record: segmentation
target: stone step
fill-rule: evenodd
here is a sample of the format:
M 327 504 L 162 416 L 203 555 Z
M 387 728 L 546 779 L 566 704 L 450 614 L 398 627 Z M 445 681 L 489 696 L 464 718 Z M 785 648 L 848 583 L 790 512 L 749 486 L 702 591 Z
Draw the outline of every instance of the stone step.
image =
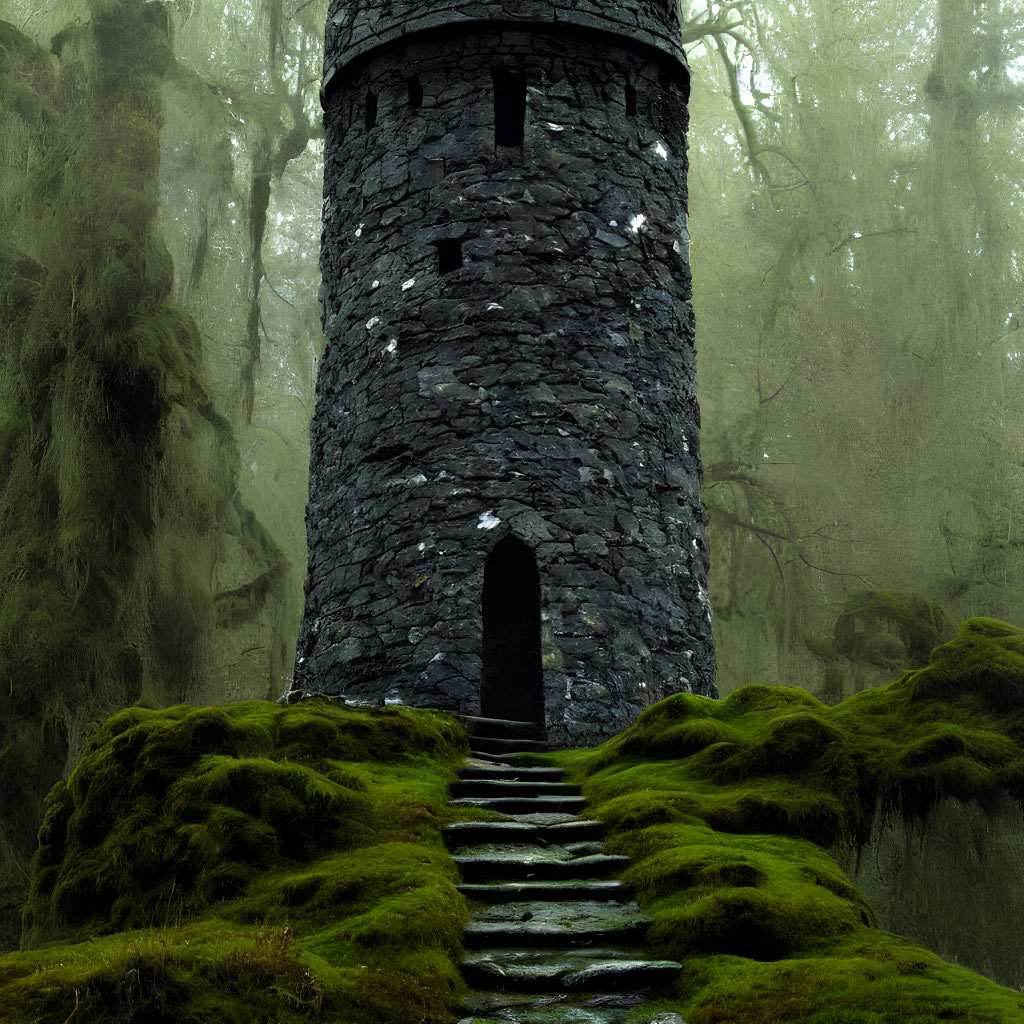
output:
M 542 812 L 516 813 L 505 812 L 504 820 L 511 822 L 524 823 L 540 826 L 545 826 L 561 824 L 569 824 L 583 820 L 578 813 L 546 811 Z
M 564 775 L 563 770 L 555 767 L 531 767 L 501 763 L 481 763 L 479 764 L 468 764 L 458 771 L 459 778 L 465 780 L 486 780 L 484 779 L 560 782 Z
M 528 797 L 562 795 L 578 796 L 582 792 L 579 786 L 560 782 L 548 781 L 492 779 L 461 780 L 451 784 L 450 791 L 452 797 Z
M 499 821 L 470 821 L 456 823 L 443 827 L 442 834 L 445 843 L 451 850 L 467 844 L 485 843 L 550 845 L 570 842 L 599 841 L 605 832 L 603 822 L 578 819 L 558 824 L 536 825 L 525 822 Z
M 490 881 L 534 881 L 603 878 L 622 870 L 629 864 L 629 857 L 599 854 L 565 859 L 526 857 L 513 853 L 507 854 L 485 854 L 457 855 L 453 858 L 461 873 L 463 881 L 467 883 Z
M 524 763 L 516 752 L 506 753 L 495 753 L 478 749 L 472 749 L 473 738 L 471 738 L 471 746 L 468 762 L 483 763 L 494 765 L 505 765 L 511 767 L 533 767 L 528 762 Z
M 548 951 L 513 949 L 493 949 L 483 953 L 466 954 L 459 969 L 470 986 L 487 990 L 526 992 L 612 992 L 635 991 L 669 983 L 677 977 L 682 965 L 677 962 L 642 958 L 623 950 L 583 948 L 565 951 Z
M 582 993 L 552 992 L 529 994 L 505 990 L 471 992 L 466 1001 L 464 1012 L 470 1012 L 458 1024 L 551 1024 L 570 1021 L 574 1024 L 626 1024 L 629 1020 L 637 1024 L 684 1024 L 683 1018 L 677 1014 L 654 1011 L 648 1015 L 637 1016 L 637 1010 L 646 1000 L 645 992 Z
M 456 1024 L 561 1024 L 565 1021 L 570 1021 L 574 1024 L 629 1024 L 631 1011 L 627 1008 L 619 1007 L 612 1008 L 601 1006 L 589 1008 L 576 1001 L 569 1003 L 569 996 L 557 994 L 551 997 L 539 996 L 529 998 L 537 1001 L 534 1008 L 520 1007 L 494 1011 L 494 1015 L 490 1014 L 483 1015 L 477 1014 L 461 1018 Z
M 651 921 L 634 902 L 622 903 L 574 900 L 562 902 L 547 902 L 535 901 L 494 904 L 477 913 L 465 928 L 464 941 L 466 947 L 475 949 L 511 946 L 538 948 L 594 945 L 598 944 L 636 942 L 643 938 Z
M 550 748 L 546 741 L 539 740 L 471 735 L 470 739 L 471 755 L 476 756 L 480 753 L 488 753 L 499 754 L 529 752 L 547 752 Z
M 566 901 L 575 899 L 594 901 L 609 900 L 622 902 L 632 898 L 632 888 L 617 880 L 589 880 L 576 879 L 570 880 L 501 882 L 497 883 L 471 883 L 457 885 L 458 891 L 468 898 L 490 903 L 525 901 Z
M 464 797 L 451 800 L 450 804 L 454 806 L 472 806 L 510 814 L 547 813 L 556 812 L 577 813 L 584 807 L 586 802 L 583 796 L 560 796 L 514 797 Z
M 499 858 L 503 861 L 535 864 L 550 861 L 570 862 L 575 863 L 584 858 L 603 854 L 603 843 L 599 841 L 551 843 L 542 840 L 532 844 L 520 843 L 507 844 L 490 840 L 476 844 L 466 844 L 459 847 L 458 855 L 462 857 L 490 857 Z
M 472 735 L 485 735 L 491 737 L 535 739 L 543 738 L 544 728 L 543 723 L 532 721 L 500 719 L 454 713 L 455 718 L 467 725 Z

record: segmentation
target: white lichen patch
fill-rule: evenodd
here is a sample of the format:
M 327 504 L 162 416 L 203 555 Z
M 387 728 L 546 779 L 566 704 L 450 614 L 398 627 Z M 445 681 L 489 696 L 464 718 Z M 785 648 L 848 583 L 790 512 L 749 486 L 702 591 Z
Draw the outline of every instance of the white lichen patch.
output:
M 501 520 L 493 514 L 493 510 L 487 510 L 479 516 L 476 529 L 489 530 L 493 529 L 499 525 Z
M 374 316 L 365 325 L 367 330 L 370 331 L 380 323 L 380 317 Z
M 407 279 L 401 286 L 401 290 L 404 292 L 409 290 L 416 284 L 416 279 Z

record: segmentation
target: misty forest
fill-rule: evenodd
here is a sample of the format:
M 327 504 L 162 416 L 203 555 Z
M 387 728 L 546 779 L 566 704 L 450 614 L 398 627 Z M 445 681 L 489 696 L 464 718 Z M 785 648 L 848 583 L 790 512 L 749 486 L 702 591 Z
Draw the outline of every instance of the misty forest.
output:
M 327 0 L 0 0 L 0 679 L 2 948 L 16 949 L 46 793 L 70 773 L 109 717 L 135 705 L 149 715 L 180 704 L 276 700 L 289 686 L 303 601 L 308 440 L 322 340 L 318 294 L 323 141 L 319 94 Z M 971 616 L 1024 624 L 1024 12 L 1017 0 L 728 0 L 682 0 L 686 49 L 691 63 L 689 209 L 714 634 L 722 698 L 748 683 L 803 687 L 828 707 L 928 665 L 929 653 Z M 289 990 L 311 1020 L 319 996 L 300 979 Z M 405 738 L 435 752 L 454 738 Z M 290 938 L 267 939 L 283 964 Z M 450 1019 L 423 999 L 422 1020 Z M 35 913 L 40 940 L 57 934 Z M 167 919 L 160 903 L 146 920 Z

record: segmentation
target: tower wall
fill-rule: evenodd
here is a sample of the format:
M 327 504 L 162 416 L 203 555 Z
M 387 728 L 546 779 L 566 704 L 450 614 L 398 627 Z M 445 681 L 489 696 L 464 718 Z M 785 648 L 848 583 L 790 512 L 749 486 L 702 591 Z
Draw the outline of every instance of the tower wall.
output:
M 638 14 L 625 28 L 575 5 L 594 24 L 557 21 L 557 3 L 433 4 L 422 32 L 395 4 L 348 2 L 331 7 L 325 91 L 326 144 L 322 268 L 327 348 L 320 368 L 307 516 L 310 572 L 294 687 L 479 713 L 484 565 L 497 540 L 511 533 L 533 550 L 540 582 L 543 695 L 548 737 L 561 745 L 594 742 L 623 728 L 646 705 L 680 689 L 716 696 L 708 600 L 706 518 L 698 496 L 701 475 L 686 218 L 686 70 L 665 20 L 638 17 L 662 4 L 611 5 L 619 19 Z M 516 107 L 519 88 L 525 88 L 525 118 Z M 499 19 L 512 6 L 521 22 Z

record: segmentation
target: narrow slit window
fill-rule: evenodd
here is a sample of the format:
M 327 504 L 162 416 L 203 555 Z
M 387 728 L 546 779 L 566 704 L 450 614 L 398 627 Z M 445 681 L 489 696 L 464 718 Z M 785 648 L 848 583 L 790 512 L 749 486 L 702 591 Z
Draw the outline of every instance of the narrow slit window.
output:
M 378 113 L 378 99 L 376 93 L 367 91 L 365 109 L 365 126 L 368 131 L 372 129 L 376 126 Z
M 435 244 L 438 251 L 438 266 L 440 274 L 446 274 L 462 267 L 462 247 L 461 240 L 448 238 L 439 240 Z
M 637 111 L 637 94 L 636 89 L 632 84 L 627 82 L 625 88 L 625 97 L 626 115 L 629 117 L 636 117 Z
M 495 145 L 502 147 L 521 147 L 524 142 L 526 107 L 526 79 L 524 74 L 503 69 L 493 69 L 495 133 Z
M 409 107 L 414 110 L 420 109 L 423 102 L 423 91 L 422 84 L 418 76 L 411 76 L 407 79 L 408 99 Z

